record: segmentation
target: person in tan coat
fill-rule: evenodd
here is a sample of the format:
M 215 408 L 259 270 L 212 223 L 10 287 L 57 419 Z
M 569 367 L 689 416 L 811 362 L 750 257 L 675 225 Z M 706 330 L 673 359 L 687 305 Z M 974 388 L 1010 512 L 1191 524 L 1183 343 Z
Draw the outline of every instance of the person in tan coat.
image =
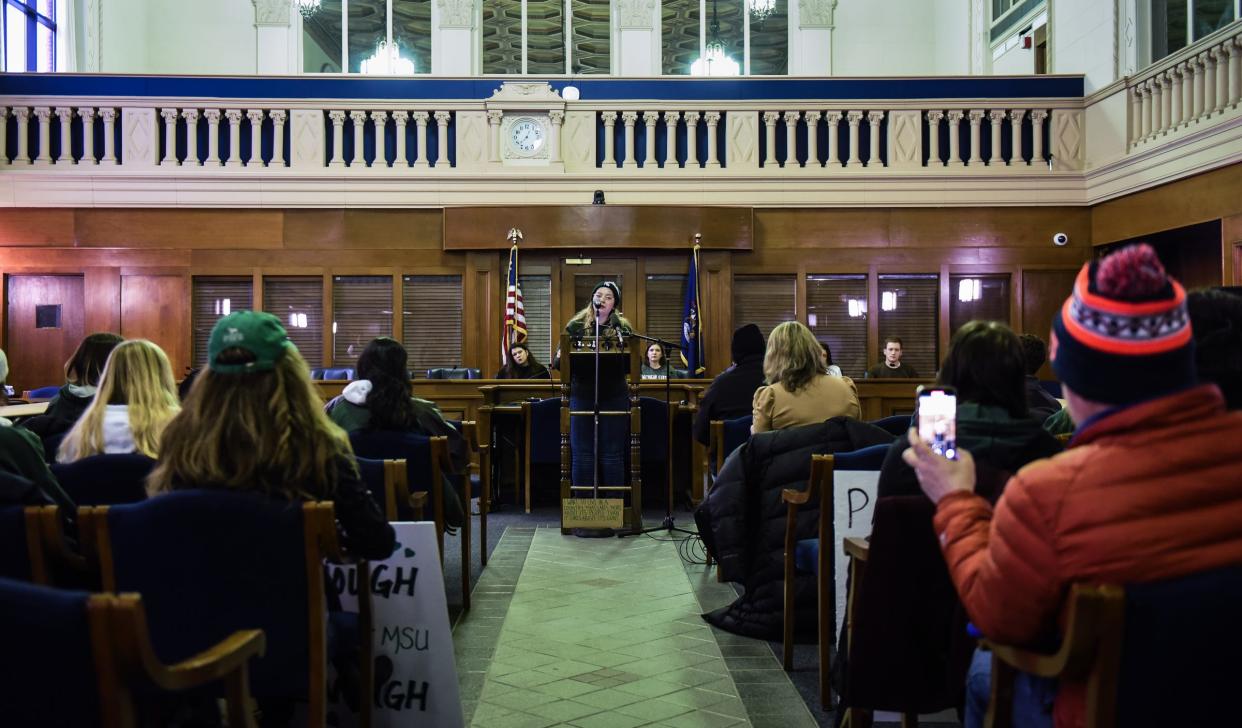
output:
M 753 433 L 819 423 L 832 417 L 845 416 L 857 419 L 862 415 L 855 384 L 849 377 L 828 376 L 822 357 L 822 347 L 808 328 L 801 323 L 792 321 L 779 324 L 769 336 L 763 367 L 768 384 L 756 390 L 753 400 Z
M 1148 245 L 1129 247 L 1081 269 L 1071 296 L 1053 321 L 1052 367 L 1062 381 L 1071 415 L 1080 424 L 1066 452 L 1028 465 L 1010 479 L 995 509 L 973 493 L 974 467 L 968 451 L 956 463 L 935 455 L 910 432 L 911 447 L 903 456 L 917 472 L 923 490 L 937 505 L 934 523 L 950 573 L 969 617 L 984 635 L 999 642 L 1029 644 L 1056 632 L 1065 596 L 1071 583 L 1132 583 L 1154 581 L 1242 563 L 1242 437 L 1242 412 L 1228 412 L 1217 384 L 1196 384 L 1194 345 L 1182 287 L 1168 275 Z M 1055 689 L 1052 716 L 1041 715 L 1040 706 L 1015 702 L 1015 715 L 1065 728 L 1084 724 L 1084 685 L 1064 682 Z M 986 709 L 986 697 L 981 705 L 968 699 L 966 726 L 972 725 L 972 710 Z

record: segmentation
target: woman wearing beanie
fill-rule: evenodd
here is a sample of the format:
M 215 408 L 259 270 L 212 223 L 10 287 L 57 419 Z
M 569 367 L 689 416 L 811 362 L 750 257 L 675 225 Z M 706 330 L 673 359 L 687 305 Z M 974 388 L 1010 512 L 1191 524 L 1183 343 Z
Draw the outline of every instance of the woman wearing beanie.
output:
M 271 497 L 295 502 L 310 499 L 332 501 L 343 533 L 342 545 L 360 558 L 381 559 L 392 553 L 396 536 L 358 475 L 348 438 L 324 413 L 306 364 L 276 317 L 263 312 L 239 311 L 219 319 L 209 339 L 207 368 L 197 377 L 182 411 L 168 424 L 158 464 L 148 479 L 148 490 L 153 494 L 182 489 L 203 488 L 261 492 Z
M 1140 243 L 1084 265 L 1067 300 L 1054 318 L 1050 358 L 1078 427 L 1066 452 L 1030 464 L 1011 477 L 994 509 L 976 493 L 973 455 L 963 447 L 959 462 L 936 456 L 914 436 L 904 457 L 917 473 L 923 491 L 937 506 L 934 525 L 950 574 L 970 619 L 986 637 L 1001 643 L 1030 644 L 1057 627 L 1069 586 L 1077 582 L 1129 584 L 1165 580 L 1242 563 L 1242 437 L 1242 412 L 1228 412 L 1216 384 L 1197 384 L 1192 334 L 1183 287 L 1166 273 L 1152 247 Z M 1056 687 L 1052 718 L 1058 728 L 1083 724 L 1086 696 L 1084 683 L 1065 679 Z M 965 724 L 972 725 L 986 707 L 989 660 L 978 659 L 972 669 Z M 1214 725 L 1220 720 L 1194 701 L 1181 701 L 1175 722 L 1180 725 Z M 1042 706 L 1019 701 L 1013 707 L 1024 719 L 1039 718 Z M 1122 708 L 1119 725 L 1136 723 Z M 1177 695 L 1181 688 L 1163 682 L 1161 688 Z M 1019 686 L 1014 695 L 1033 694 Z M 1193 671 L 1183 679 L 1199 680 Z
M 435 403 L 412 396 L 408 376 L 408 355 L 403 345 L 390 337 L 379 337 L 369 342 L 358 359 L 356 369 L 359 378 L 347 385 L 342 394 L 329 402 L 324 408 L 330 419 L 347 432 L 370 431 L 408 432 L 429 436 L 445 436 L 448 441 L 452 472 L 445 475 L 451 481 L 453 475 L 465 473 L 469 463 L 469 455 L 465 441 L 460 432 L 445 420 Z M 465 518 L 461 495 L 456 488 L 444 487 L 444 511 L 446 523 L 453 527 L 460 526 Z
M 614 281 L 603 281 L 593 289 L 591 300 L 569 320 L 565 328 L 566 333 L 576 341 L 592 341 L 598 331 L 601 341 L 612 343 L 632 330 L 630 324 L 620 312 L 622 292 Z M 600 486 L 620 486 L 626 484 L 625 463 L 625 449 L 628 444 L 628 418 L 616 416 L 601 416 L 598 435 L 600 454 Z M 581 415 L 571 417 L 572 485 L 590 486 L 594 484 L 594 424 L 590 416 Z M 598 400 L 600 411 L 628 410 L 629 405 L 625 378 L 607 380 L 601 376 Z M 595 403 L 594 382 L 582 377 L 571 381 L 570 409 L 574 411 L 592 410 Z

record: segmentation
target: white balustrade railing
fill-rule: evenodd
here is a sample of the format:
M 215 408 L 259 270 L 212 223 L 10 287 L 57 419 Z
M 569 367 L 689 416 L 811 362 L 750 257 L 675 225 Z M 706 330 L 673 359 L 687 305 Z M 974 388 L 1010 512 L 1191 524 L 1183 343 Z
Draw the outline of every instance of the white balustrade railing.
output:
M 0 107 L 0 166 L 28 166 L 120 164 L 115 142 L 115 125 L 119 109 L 112 107 L 80 106 L 22 105 Z M 11 124 L 16 143 L 12 158 L 7 150 Z M 35 140 L 33 147 L 30 140 L 33 135 Z
M 1204 41 L 1170 56 L 1129 81 L 1127 87 L 1129 106 L 1129 148 L 1148 146 L 1175 132 L 1203 125 L 1216 117 L 1237 110 L 1242 99 L 1242 23 L 1236 22 Z

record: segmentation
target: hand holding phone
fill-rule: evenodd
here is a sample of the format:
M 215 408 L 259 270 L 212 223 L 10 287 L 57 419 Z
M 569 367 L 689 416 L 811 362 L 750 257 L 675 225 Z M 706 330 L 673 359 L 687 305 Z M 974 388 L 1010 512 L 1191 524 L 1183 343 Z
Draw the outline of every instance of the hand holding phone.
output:
M 957 459 L 956 430 L 956 391 L 950 386 L 920 386 L 917 391 L 918 411 L 918 428 L 919 438 L 936 454 L 951 460 Z

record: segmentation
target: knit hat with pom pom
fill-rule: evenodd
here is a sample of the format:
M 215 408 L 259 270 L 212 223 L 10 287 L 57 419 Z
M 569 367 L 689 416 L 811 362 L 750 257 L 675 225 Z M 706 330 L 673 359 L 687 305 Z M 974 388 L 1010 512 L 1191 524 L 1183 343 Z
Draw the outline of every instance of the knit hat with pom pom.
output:
M 1077 276 L 1072 293 L 1053 320 L 1050 353 L 1054 373 L 1076 394 L 1097 402 L 1120 405 L 1150 399 L 1195 385 L 1194 341 L 1183 287 L 1168 275 L 1152 247 L 1147 244 L 1132 245 L 1085 265 Z

